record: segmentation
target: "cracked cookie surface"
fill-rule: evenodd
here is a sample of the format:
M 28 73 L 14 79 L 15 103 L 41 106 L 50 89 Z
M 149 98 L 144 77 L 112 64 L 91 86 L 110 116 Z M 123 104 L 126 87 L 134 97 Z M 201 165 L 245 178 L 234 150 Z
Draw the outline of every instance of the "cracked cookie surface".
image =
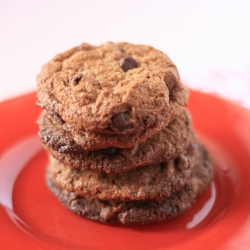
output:
M 168 56 L 152 47 L 143 45 L 135 45 L 127 43 L 113 43 L 109 42 L 99 46 L 94 46 L 87 44 L 83 44 L 56 56 L 43 67 L 41 73 L 37 76 L 38 90 L 38 100 L 37 105 L 49 111 L 57 114 L 65 122 L 78 130 L 119 134 L 130 134 L 149 129 L 160 129 L 164 127 L 173 119 L 181 113 L 183 108 L 187 102 L 187 90 L 180 81 L 178 72 L 175 66 Z M 126 65 L 126 71 L 120 61 L 129 57 L 136 61 L 136 66 L 131 67 Z

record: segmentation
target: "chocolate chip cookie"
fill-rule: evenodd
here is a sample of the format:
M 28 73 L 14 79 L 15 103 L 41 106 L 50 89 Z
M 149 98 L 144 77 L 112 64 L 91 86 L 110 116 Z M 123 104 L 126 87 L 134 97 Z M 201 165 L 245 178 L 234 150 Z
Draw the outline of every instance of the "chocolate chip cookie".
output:
M 165 221 L 177 216 L 187 211 L 195 201 L 196 197 L 205 190 L 212 180 L 213 174 L 213 169 L 210 157 L 204 147 L 194 163 L 194 167 L 192 173 L 185 186 L 179 191 L 173 194 L 168 198 L 156 201 L 155 200 L 131 201 L 126 202 L 114 200 L 113 201 L 105 200 L 91 199 L 78 195 L 73 192 L 70 192 L 58 186 L 52 177 L 48 174 L 48 184 L 51 190 L 55 195 L 67 208 L 75 213 L 93 220 L 104 222 L 118 222 L 124 224 L 145 224 Z
M 187 90 L 180 81 L 179 75 L 176 67 L 166 54 L 149 46 L 141 45 L 135 45 L 127 43 L 115 43 L 109 42 L 99 46 L 94 46 L 87 44 L 83 44 L 56 56 L 43 67 L 41 73 L 37 76 L 38 88 L 38 100 L 37 105 L 45 109 L 49 112 L 54 113 L 61 121 L 66 123 L 76 130 L 80 130 L 94 132 L 100 132 L 114 134 L 126 134 L 137 133 L 149 129 L 154 130 L 158 130 L 165 127 L 168 123 L 181 113 L 187 102 Z
M 187 151 L 179 155 L 174 159 L 164 163 L 146 166 L 129 171 L 119 175 L 113 175 L 101 174 L 91 171 L 83 171 L 78 169 L 74 169 L 60 162 L 53 158 L 50 159 L 50 165 L 48 169 L 49 173 L 57 184 L 60 187 L 81 196 L 87 197 L 92 199 L 111 200 L 121 200 L 125 201 L 132 200 L 159 200 L 168 197 L 173 193 L 180 190 L 185 184 L 191 173 L 192 167 L 199 157 L 204 154 L 204 149 L 199 145 L 192 143 Z
M 177 156 L 184 151 L 195 138 L 192 128 L 192 123 L 187 111 L 185 109 L 179 117 L 175 118 L 168 126 L 158 133 L 137 145 L 130 148 L 122 148 L 112 147 L 95 151 L 85 151 L 80 145 L 75 142 L 71 133 L 67 130 L 67 126 L 58 123 L 45 113 L 40 119 L 40 137 L 46 149 L 52 156 L 66 165 L 83 170 L 89 170 L 104 173 L 119 174 L 140 166 L 163 163 Z
M 79 152 L 88 151 L 92 151 L 100 149 L 104 149 L 117 147 L 118 148 L 130 148 L 138 144 L 157 133 L 161 131 L 148 129 L 135 134 L 121 135 L 111 134 L 107 134 L 99 132 L 91 132 L 72 129 L 72 126 L 70 126 L 64 122 L 63 123 L 56 114 L 52 112 L 43 112 L 41 116 L 38 121 L 40 126 L 40 130 L 39 135 L 44 144 L 57 151 L 63 153 Z M 187 111 L 183 110 L 184 114 L 180 114 L 180 115 L 175 122 L 171 122 L 168 127 L 170 130 L 173 129 L 173 133 L 179 134 L 178 130 L 184 133 L 188 129 L 190 129 L 191 123 L 191 119 Z M 176 127 L 175 131 L 173 127 Z

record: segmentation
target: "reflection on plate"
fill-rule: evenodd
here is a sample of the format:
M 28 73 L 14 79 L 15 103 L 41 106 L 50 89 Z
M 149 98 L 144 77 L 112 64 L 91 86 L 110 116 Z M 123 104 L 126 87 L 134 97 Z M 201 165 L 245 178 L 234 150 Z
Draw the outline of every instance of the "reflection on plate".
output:
M 250 244 L 250 201 L 248 192 L 250 185 L 248 178 L 250 174 L 250 112 L 230 102 L 202 93 L 192 91 L 188 108 L 193 116 L 194 126 L 201 140 L 205 143 L 212 155 L 215 165 L 215 180 L 205 193 L 199 196 L 194 206 L 184 215 L 165 223 L 143 226 L 134 226 L 108 225 L 95 222 L 78 216 L 70 212 L 60 204 L 56 198 L 50 193 L 45 184 L 45 169 L 48 162 L 46 154 L 43 150 L 37 137 L 37 126 L 35 122 L 41 110 L 35 107 L 36 97 L 34 93 L 1 103 L 0 108 L 1 125 L 0 138 L 0 240 L 5 249 L 43 249 L 120 249 L 198 249 L 202 248 L 217 249 L 246 249 Z

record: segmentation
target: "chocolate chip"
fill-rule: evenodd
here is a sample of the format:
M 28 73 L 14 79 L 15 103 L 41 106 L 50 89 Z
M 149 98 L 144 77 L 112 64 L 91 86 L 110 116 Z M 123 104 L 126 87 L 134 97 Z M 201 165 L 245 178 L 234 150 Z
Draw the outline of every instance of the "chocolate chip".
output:
M 74 75 L 72 78 L 72 80 L 74 84 L 74 85 L 78 85 L 83 76 L 82 74 L 77 74 L 79 75 Z
M 54 118 L 59 124 L 64 124 L 65 122 L 59 114 L 53 111 L 48 111 L 48 114 Z
M 178 156 L 178 157 L 174 159 L 174 162 L 176 169 L 180 170 L 185 169 L 188 167 L 189 160 L 188 157 L 182 155 Z
M 166 162 L 162 162 L 164 163 L 160 163 L 160 167 L 162 171 L 163 170 L 166 168 Z
M 113 127 L 119 129 L 117 130 L 122 131 L 126 129 L 126 121 L 124 113 L 120 113 L 115 115 L 112 117 L 112 125 Z
M 111 155 L 115 153 L 117 150 L 117 148 L 115 147 L 111 147 L 109 148 L 97 150 L 97 152 L 107 155 Z
M 127 56 L 127 57 L 121 60 L 120 63 L 120 67 L 124 70 L 122 71 L 127 72 L 129 70 L 137 67 L 137 63 L 134 58 L 130 57 L 132 56 Z
M 167 210 L 168 214 L 173 214 L 178 212 L 178 209 L 176 205 L 173 205 Z

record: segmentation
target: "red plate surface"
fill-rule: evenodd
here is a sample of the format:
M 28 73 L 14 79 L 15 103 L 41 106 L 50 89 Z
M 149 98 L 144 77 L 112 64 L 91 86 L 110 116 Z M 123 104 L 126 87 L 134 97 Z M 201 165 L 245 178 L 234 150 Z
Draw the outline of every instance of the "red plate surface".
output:
M 196 204 L 185 214 L 168 222 L 155 225 L 129 227 L 117 225 L 108 225 L 95 222 L 78 216 L 70 212 L 60 204 L 47 188 L 45 182 L 45 170 L 48 160 L 36 135 L 37 129 L 36 120 L 41 110 L 35 106 L 36 94 L 34 93 L 0 103 L 1 128 L 0 135 L 0 248 L 9 250 L 46 249 L 108 249 L 112 250 L 139 249 L 229 249 L 250 249 L 250 127 L 250 111 L 230 102 L 203 93 L 191 91 L 190 99 L 188 107 L 192 115 L 195 128 L 201 140 L 205 143 L 212 155 L 215 165 L 215 180 L 205 193 L 198 197 Z

